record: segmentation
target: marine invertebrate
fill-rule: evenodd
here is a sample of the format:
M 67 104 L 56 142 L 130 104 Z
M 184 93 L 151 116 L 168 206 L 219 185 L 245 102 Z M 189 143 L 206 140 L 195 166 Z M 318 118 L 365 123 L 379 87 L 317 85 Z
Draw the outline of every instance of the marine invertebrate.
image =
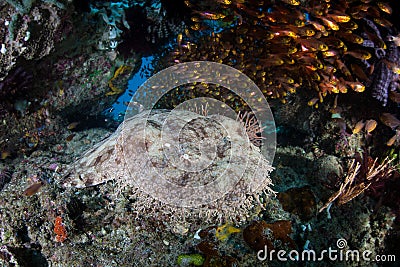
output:
M 237 228 L 227 223 L 218 227 L 217 227 L 215 235 L 218 240 L 223 241 L 227 240 L 230 236 L 231 234 L 236 233 L 240 233 L 242 229 L 238 228 Z
M 114 134 L 83 155 L 81 159 L 74 163 L 67 172 L 63 182 L 65 186 L 82 188 L 99 184 L 114 179 L 118 187 L 115 191 L 120 192 L 126 185 L 133 188 L 132 197 L 136 199 L 134 208 L 138 214 L 148 214 L 152 210 L 151 216 L 163 215 L 179 221 L 183 219 L 189 221 L 200 218 L 204 221 L 224 221 L 242 222 L 246 220 L 246 215 L 259 203 L 258 194 L 271 194 L 269 173 L 273 170 L 270 164 L 261 154 L 260 150 L 250 143 L 241 123 L 220 115 L 201 116 L 195 113 L 177 110 L 172 112 L 160 111 L 146 111 L 124 121 Z M 179 133 L 177 137 L 167 133 Z
M 397 223 L 400 222 L 400 199 L 399 195 L 400 177 L 398 170 L 394 170 L 393 172 L 371 185 L 365 192 L 366 195 L 376 200 L 377 202 L 376 209 L 383 205 L 390 207 L 393 213 L 395 214 Z
M 19 12 L 23 14 L 25 13 L 29 13 L 33 4 L 36 1 L 32 0 L 5 0 L 6 2 L 12 6 Z M 64 4 L 55 0 L 43 0 L 43 2 L 56 5 L 57 7 L 61 9 L 64 8 Z
M 256 146 L 261 146 L 263 138 L 261 135 L 262 132 L 264 127 L 261 126 L 254 115 L 248 112 L 241 113 L 239 112 L 237 116 L 237 121 L 238 121 L 242 122 L 245 128 L 250 141 Z

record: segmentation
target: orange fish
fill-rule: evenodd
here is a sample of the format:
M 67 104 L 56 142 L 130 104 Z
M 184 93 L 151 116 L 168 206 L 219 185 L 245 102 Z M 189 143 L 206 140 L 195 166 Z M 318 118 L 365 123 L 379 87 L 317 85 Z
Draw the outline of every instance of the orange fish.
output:
M 298 43 L 301 45 L 303 51 L 309 51 L 307 50 L 315 51 L 317 50 L 322 51 L 326 51 L 330 48 L 327 45 L 320 41 L 316 39 L 298 39 L 297 42 Z
M 203 11 L 205 12 L 197 12 L 199 15 L 206 19 L 211 20 L 216 20 L 225 18 L 226 15 L 225 15 L 221 13 L 215 13 L 209 12 Z
M 350 42 L 358 44 L 362 44 L 364 41 L 362 37 L 358 35 L 348 32 L 338 32 L 336 35 L 340 38 L 341 38 Z
M 318 83 L 320 84 L 318 85 L 321 91 L 321 92 L 325 93 L 326 92 L 339 93 L 339 88 L 338 88 L 334 85 L 332 83 L 326 82 L 320 82 L 322 83 Z
M 319 100 L 319 98 L 314 98 L 308 101 L 308 103 L 309 106 L 314 106 L 316 103 L 317 105 L 317 103 Z
M 329 19 L 325 17 L 321 16 L 318 16 L 318 18 L 322 20 L 325 25 L 326 26 L 330 28 L 330 29 L 334 31 L 338 31 L 339 30 L 339 26 L 333 19 Z
M 385 125 L 389 127 L 393 130 L 396 128 L 400 125 L 400 120 L 397 119 L 393 114 L 387 113 L 382 113 L 380 117 L 380 119 Z
M 353 21 L 348 21 L 350 22 L 340 24 L 343 30 L 344 29 L 349 31 L 356 30 L 358 28 L 358 24 Z
M 383 27 L 389 28 L 393 26 L 393 24 L 389 21 L 387 19 L 380 17 L 382 18 L 376 18 L 372 19 L 374 20 L 374 22 Z
M 294 5 L 295 6 L 300 5 L 300 1 L 298 0 L 282 0 L 283 2 L 290 5 Z
M 274 35 L 277 36 L 287 36 L 291 37 L 296 38 L 300 37 L 294 32 L 289 30 L 277 30 L 279 31 L 274 31 Z
M 371 133 L 376 127 L 377 126 L 377 122 L 375 120 L 371 119 L 372 120 L 367 120 L 365 124 L 365 129 L 367 133 Z
M 326 14 L 327 17 L 334 20 L 335 21 L 340 23 L 344 23 L 349 22 L 351 18 L 350 17 L 349 15 L 345 14 Z
M 330 36 L 319 39 L 329 46 L 332 46 L 336 48 L 340 48 L 344 47 L 344 43 L 338 38 L 333 36 Z
M 323 25 L 319 23 L 314 21 L 310 21 L 309 23 L 318 31 L 322 32 L 324 36 L 325 34 L 324 35 L 325 32 L 327 36 L 327 33 L 325 27 L 324 25 L 323 27 Z
M 259 62 L 263 65 L 266 66 L 278 66 L 284 64 L 284 61 L 279 56 L 273 55 L 271 55 L 267 58 L 260 58 Z
M 10 156 L 10 152 L 6 150 L 5 150 L 1 152 L 1 156 L 0 159 L 4 160 L 5 159 Z
M 68 142 L 72 141 L 72 140 L 75 135 L 76 134 L 70 134 L 70 135 L 66 137 L 66 141 Z
M 350 66 L 351 69 L 353 73 L 359 79 L 363 81 L 368 81 L 370 80 L 366 74 L 363 70 L 361 66 L 358 64 L 351 63 Z
M 364 33 L 367 35 L 368 39 L 372 41 L 376 46 L 380 48 L 385 49 L 387 48 L 385 42 L 375 33 L 371 31 L 366 27 L 363 27 Z
M 332 49 L 328 49 L 330 50 L 323 51 L 322 53 L 324 57 L 334 57 L 338 55 L 339 53 L 339 51 Z
M 179 48 L 181 49 L 182 40 L 183 38 L 183 34 L 181 33 L 180 32 L 177 36 L 177 43 Z
M 300 27 L 302 28 L 298 28 L 297 32 L 302 36 L 306 36 L 308 37 L 313 36 L 315 35 L 315 31 L 312 29 L 304 27 Z

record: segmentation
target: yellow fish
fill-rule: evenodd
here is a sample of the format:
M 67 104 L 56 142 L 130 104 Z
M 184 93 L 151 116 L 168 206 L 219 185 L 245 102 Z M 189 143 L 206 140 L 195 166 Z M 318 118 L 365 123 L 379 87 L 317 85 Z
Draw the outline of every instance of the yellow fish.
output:
M 364 126 L 365 124 L 362 119 L 361 121 L 357 122 L 354 129 L 353 130 L 353 134 L 356 134 L 360 132 Z

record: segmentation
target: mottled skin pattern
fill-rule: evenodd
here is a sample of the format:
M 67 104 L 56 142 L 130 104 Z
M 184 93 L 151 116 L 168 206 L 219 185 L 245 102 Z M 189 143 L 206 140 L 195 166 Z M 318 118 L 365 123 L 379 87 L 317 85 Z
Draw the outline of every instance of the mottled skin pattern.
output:
M 116 193 L 127 186 L 134 189 L 139 210 L 145 207 L 160 207 L 161 211 L 167 213 L 178 209 L 184 217 L 193 215 L 193 208 L 197 210 L 196 214 L 204 219 L 217 218 L 221 221 L 231 220 L 236 221 L 244 221 L 249 210 L 255 207 L 259 194 L 273 192 L 269 187 L 272 183 L 269 177 L 272 168 L 269 162 L 261 155 L 260 150 L 249 141 L 241 123 L 229 118 L 218 115 L 203 117 L 191 112 L 182 111 L 172 114 L 164 111 L 153 114 L 146 112 L 125 120 L 115 133 L 85 153 L 81 158 L 71 165 L 62 182 L 65 187 L 82 188 L 97 185 L 111 180 L 115 181 Z M 171 137 L 164 136 L 168 130 L 178 134 Z

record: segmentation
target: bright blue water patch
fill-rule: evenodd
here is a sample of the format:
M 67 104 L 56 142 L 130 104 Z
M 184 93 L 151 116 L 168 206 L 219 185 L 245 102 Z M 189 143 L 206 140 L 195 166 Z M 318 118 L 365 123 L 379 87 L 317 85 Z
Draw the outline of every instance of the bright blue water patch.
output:
M 152 67 L 154 56 L 150 56 L 146 57 L 142 57 L 142 63 L 140 68 L 128 82 L 128 87 L 125 91 L 116 101 L 112 106 L 112 107 L 103 112 L 110 114 L 115 120 L 119 121 L 123 119 L 126 111 L 128 107 L 127 108 L 127 103 L 129 103 L 132 97 L 140 86 L 149 78 L 147 73 L 149 69 L 153 69 Z
M 154 60 L 154 56 L 149 56 L 147 57 L 142 57 L 142 62 L 141 66 L 139 70 L 128 82 L 128 87 L 125 91 L 116 101 L 111 108 L 106 109 L 104 112 L 107 115 L 111 115 L 112 118 L 117 121 L 122 121 L 128 108 L 126 104 L 129 103 L 133 96 L 137 90 L 153 73 L 148 72 L 153 69 Z M 199 37 L 206 35 L 210 35 L 214 33 L 218 33 L 229 28 L 233 27 L 238 24 L 238 18 L 230 23 L 219 20 L 202 20 L 210 29 L 203 31 L 198 31 L 197 33 Z M 177 44 L 175 37 L 163 47 L 168 49 L 166 50 L 171 50 L 175 48 Z M 161 5 L 156 4 L 151 6 L 154 8 L 159 8 Z M 145 96 L 145 92 L 142 92 L 143 96 Z
M 307 20 L 307 23 L 310 19 L 310 17 L 309 13 L 305 12 L 304 14 L 306 22 Z

